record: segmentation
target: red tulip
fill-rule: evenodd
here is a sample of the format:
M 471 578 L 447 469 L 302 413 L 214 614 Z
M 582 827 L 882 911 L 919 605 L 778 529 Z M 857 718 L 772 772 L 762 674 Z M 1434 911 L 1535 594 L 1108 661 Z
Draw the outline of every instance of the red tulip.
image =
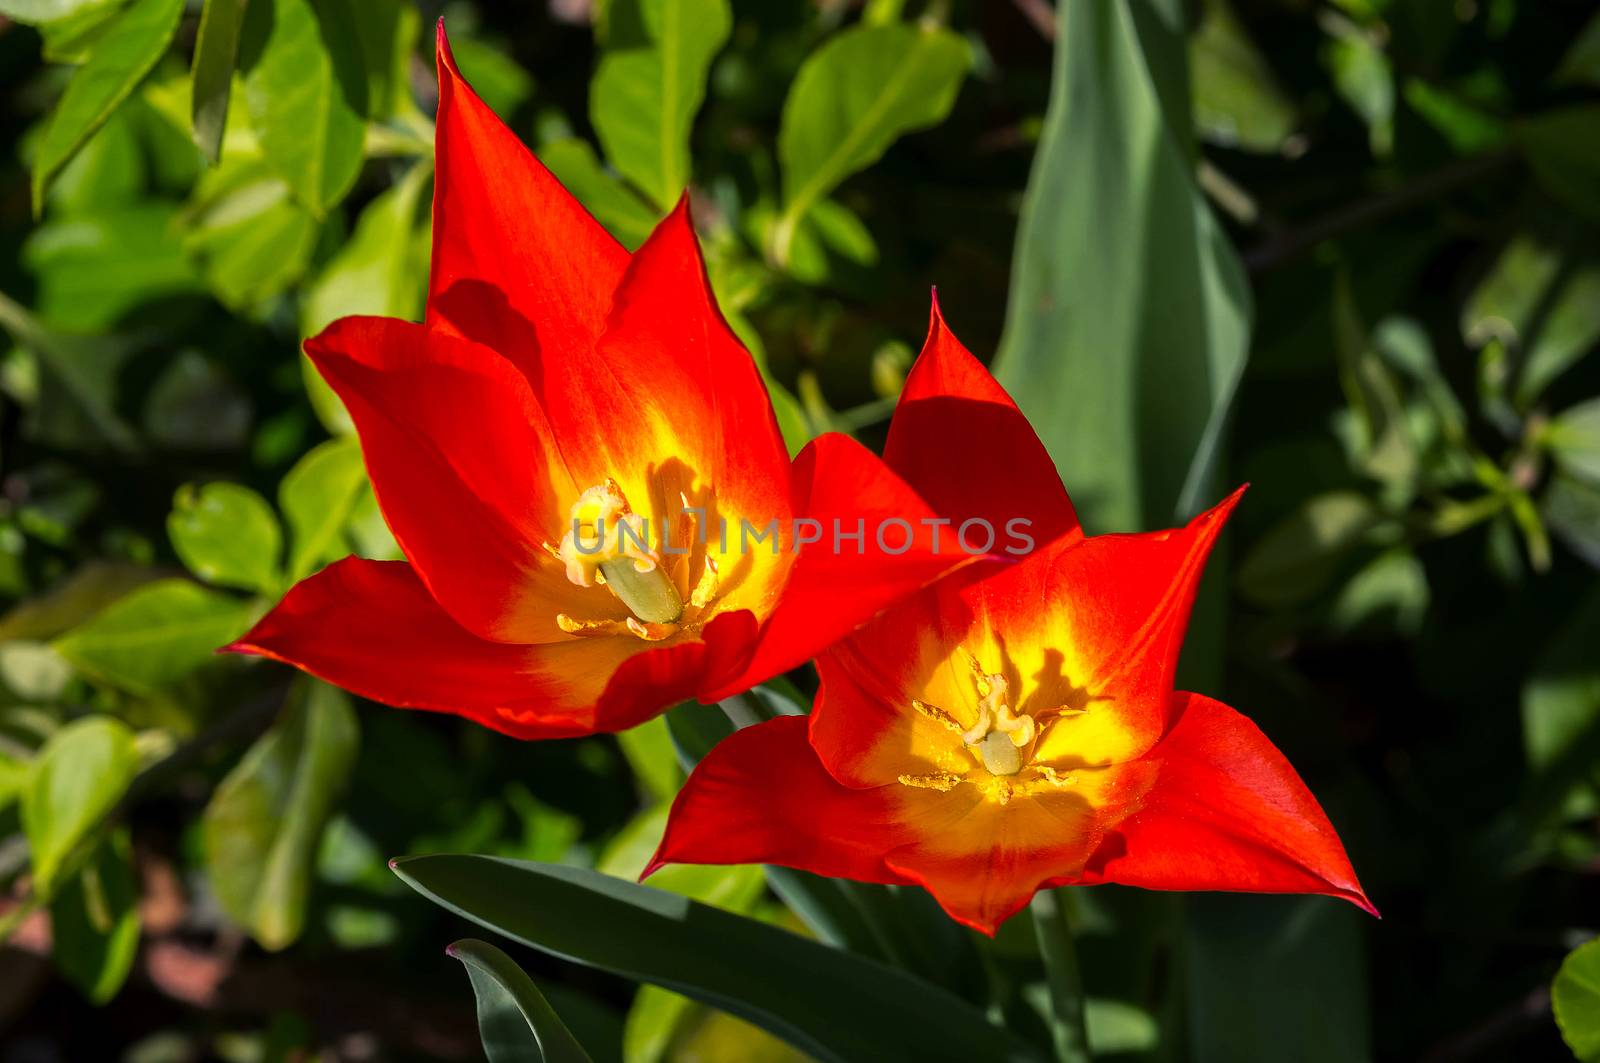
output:
M 790 463 L 757 367 L 718 312 L 684 199 L 633 256 L 611 238 L 470 89 L 454 64 L 440 25 L 433 257 L 425 323 L 370 317 L 344 318 L 306 343 L 306 352 L 351 412 L 381 509 L 408 561 L 343 560 L 302 582 L 231 650 L 277 658 L 378 702 L 461 714 L 516 737 L 552 737 L 626 728 L 685 698 L 720 699 L 801 663 L 888 605 L 968 559 L 960 550 L 933 542 L 932 509 L 879 459 L 847 437 L 824 434 Z M 891 517 L 910 522 L 915 535 L 904 551 L 849 534 Z M 796 551 L 796 518 L 830 530 L 837 517 L 846 539 Z
M 1153 888 L 1318 893 L 1347 899 L 1373 913 L 1328 819 L 1284 757 L 1248 719 L 1216 700 L 1173 690 L 1178 654 L 1203 564 L 1239 492 L 1179 530 L 1084 537 L 1050 459 L 1014 403 L 945 327 L 935 306 L 930 334 L 896 410 L 886 453 L 891 465 L 952 520 L 1030 518 L 1043 546 L 1021 561 L 980 563 L 909 598 L 827 651 L 819 659 L 821 685 L 811 717 L 783 717 L 739 731 L 711 750 L 678 796 L 652 870 L 667 862 L 780 864 L 834 877 L 926 887 L 954 919 L 989 934 L 1043 887 L 1110 882 Z

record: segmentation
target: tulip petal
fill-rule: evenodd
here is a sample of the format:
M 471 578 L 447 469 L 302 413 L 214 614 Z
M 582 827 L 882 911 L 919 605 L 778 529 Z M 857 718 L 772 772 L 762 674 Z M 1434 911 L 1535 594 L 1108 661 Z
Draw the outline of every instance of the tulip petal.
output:
M 703 642 L 690 640 L 654 647 L 629 637 L 573 639 L 557 644 L 521 646 L 480 639 L 460 626 L 434 601 L 410 564 L 347 557 L 296 585 L 278 606 L 227 650 L 265 656 L 294 666 L 369 699 L 400 707 L 452 713 L 517 738 L 555 738 L 626 729 L 693 694 L 707 668 L 727 668 L 720 655 L 746 653 L 756 625 L 750 613 L 726 614 L 706 626 Z
M 708 701 L 730 695 L 807 660 L 890 605 L 973 559 L 946 528 L 936 543 L 935 516 L 924 500 L 872 453 L 848 436 L 829 432 L 812 440 L 795 460 L 791 470 L 795 513 L 820 535 L 820 540 L 800 546 L 781 594 L 761 633 L 761 642 L 745 671 L 709 694 Z M 779 549 L 793 548 L 786 528 Z
M 586 359 L 604 326 L 613 291 L 628 262 L 627 252 L 597 223 L 464 81 L 452 57 L 441 20 L 436 38 L 440 97 L 436 127 L 433 253 L 427 313 L 429 323 L 482 343 L 506 356 L 536 380 L 540 361 L 574 364 Z
M 685 196 L 636 252 L 616 290 L 608 322 L 593 359 L 585 365 L 582 385 L 556 397 L 557 379 L 543 381 L 551 422 L 576 479 L 590 484 L 614 476 L 628 494 L 644 497 L 646 473 L 669 459 L 686 463 L 697 487 L 711 487 L 710 505 L 724 518 L 788 522 L 788 458 L 765 387 L 752 357 L 730 330 L 715 303 Z M 692 503 L 706 502 L 700 491 L 688 490 Z
M 808 746 L 804 717 L 781 717 L 739 730 L 718 744 L 696 767 L 674 801 L 661 843 L 644 876 L 669 863 L 718 864 L 776 864 L 824 875 L 879 883 L 899 883 L 907 880 L 883 867 L 882 853 L 915 839 L 900 822 L 892 788 L 861 791 L 842 787 L 829 776 Z
M 975 609 L 993 632 L 1005 634 L 1024 674 L 1034 675 L 1029 711 L 1060 704 L 1084 711 L 1062 717 L 1045 730 L 1035 757 L 1062 766 L 1127 761 L 1144 753 L 1166 732 L 1177 662 L 1203 566 L 1228 516 L 1242 494 L 1243 488 L 1181 529 L 1146 534 L 1094 536 L 1052 553 L 1049 567 L 1026 562 L 1017 567 L 1040 581 L 1032 591 L 995 583 L 974 584 L 970 598 Z
M 1076 880 L 1111 828 L 1149 782 L 1152 772 L 1141 764 L 1075 770 L 1071 784 L 1059 790 L 1012 798 L 1006 805 L 977 796 L 973 786 L 962 786 L 947 794 L 903 787 L 902 816 L 916 806 L 919 840 L 886 854 L 888 868 L 925 887 L 952 919 L 992 936 L 999 924 L 1024 907 L 1039 889 Z
M 542 542 L 559 542 L 566 522 L 566 508 L 577 492 L 560 457 L 550 449 L 551 434 L 524 378 L 508 363 L 477 343 L 391 318 L 343 318 L 304 345 L 308 355 L 346 405 L 358 430 L 380 507 L 403 550 L 433 594 L 457 621 L 482 637 L 511 642 L 547 642 L 565 639 L 554 619 L 562 610 L 593 618 L 625 618 L 613 596 L 591 587 L 586 594 L 568 582 L 561 565 L 540 548 Z
M 1078 520 L 1053 461 L 1031 426 L 1012 399 L 946 326 L 935 296 L 931 310 L 929 332 L 923 348 L 908 377 L 893 416 L 884 455 L 886 462 L 929 502 L 935 511 L 957 523 L 980 517 L 1002 533 L 1013 519 L 1027 520 L 1026 532 L 1041 544 L 1063 535 L 1082 536 Z
M 1361 888 L 1342 844 L 1320 806 L 1284 756 L 1251 721 L 1226 705 L 1200 695 L 1180 693 L 1175 696 L 1177 719 L 1170 733 L 1144 758 L 1158 769 L 1155 780 L 1139 807 L 1108 836 L 1085 869 L 1084 882 L 1113 882 L 1142 888 L 1320 894 L 1345 899 L 1374 915 L 1378 914 Z

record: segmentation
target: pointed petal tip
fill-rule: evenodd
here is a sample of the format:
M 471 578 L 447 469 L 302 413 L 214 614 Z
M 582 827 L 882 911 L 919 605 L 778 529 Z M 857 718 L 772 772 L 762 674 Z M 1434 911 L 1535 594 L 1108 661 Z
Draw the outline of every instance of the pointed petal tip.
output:
M 671 861 L 663 855 L 659 849 L 640 873 L 636 881 L 643 883 Z

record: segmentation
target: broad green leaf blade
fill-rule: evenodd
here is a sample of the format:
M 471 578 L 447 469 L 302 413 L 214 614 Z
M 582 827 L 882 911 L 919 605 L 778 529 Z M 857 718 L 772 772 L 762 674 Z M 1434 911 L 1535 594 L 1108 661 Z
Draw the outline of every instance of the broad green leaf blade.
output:
M 186 567 L 197 576 L 212 584 L 271 594 L 277 589 L 282 533 L 272 508 L 254 490 L 235 484 L 220 482 L 199 486 L 189 484 L 178 489 L 166 526 L 174 548 Z
M 659 221 L 659 213 L 613 175 L 606 170 L 588 143 L 576 137 L 566 137 L 543 145 L 538 154 L 540 159 L 562 183 L 616 239 L 631 251 L 638 249 Z
M 196 144 L 213 164 L 219 160 L 229 107 L 229 103 L 241 32 L 248 0 L 205 0 L 196 41 L 192 67 L 192 132 Z
M 1557 471 L 1551 478 L 1541 502 L 1541 516 L 1572 551 L 1596 569 L 1600 569 L 1600 487 Z
M 64 977 L 78 987 L 93 1003 L 102 1004 L 114 997 L 125 981 L 135 958 L 140 934 L 139 895 L 133 868 L 131 844 L 126 829 L 115 831 L 102 841 L 83 869 L 57 892 L 50 905 L 53 962 Z
M 241 59 L 247 107 L 268 163 L 287 181 L 297 200 L 318 219 L 342 199 L 357 177 L 362 163 L 367 103 L 366 71 L 354 29 L 354 17 L 343 0 L 259 0 L 249 9 L 245 37 L 254 47 Z
M 286 573 L 287 582 L 297 582 L 324 564 L 347 554 L 343 532 L 367 482 L 360 446 L 352 436 L 322 443 L 298 462 L 283 479 L 279 489 L 279 502 L 291 531 L 291 546 Z
M 1005 333 L 995 364 L 996 375 L 1028 414 L 1061 471 L 1089 531 L 1132 531 L 1167 525 L 1215 500 L 1214 467 L 1225 417 L 1245 361 L 1250 320 L 1250 293 L 1239 262 L 1203 201 L 1192 174 L 1186 113 L 1162 113 L 1162 84 L 1183 82 L 1182 50 L 1174 47 L 1175 31 L 1142 6 L 1147 18 L 1136 18 L 1129 4 L 1060 4 L 1053 93 L 1020 219 Z
M 1183 950 L 1187 970 L 1190 1057 L 1197 1063 L 1235 1063 L 1240 1060 L 1295 1060 L 1301 1063 L 1350 1063 L 1374 1058 L 1369 1040 L 1361 914 L 1349 906 L 1321 897 L 1200 894 L 1188 898 L 1188 939 Z
M 204 860 L 211 883 L 224 910 L 266 948 L 276 950 L 291 944 L 301 932 L 317 850 L 323 831 L 354 764 L 359 738 L 357 718 L 344 692 L 314 679 L 300 679 L 277 722 L 255 743 L 217 789 L 201 820 Z
M 51 179 L 103 124 L 161 58 L 173 36 L 184 7 L 184 0 L 135 0 L 97 41 L 86 62 L 73 76 L 55 108 L 34 160 L 32 188 L 33 208 L 37 215 L 42 209 L 45 191 Z
M 282 292 L 305 272 L 316 243 L 320 227 L 310 211 L 292 198 L 288 184 L 266 173 L 264 164 L 256 163 L 240 167 L 240 181 L 197 210 L 185 237 L 185 250 L 200 260 L 206 280 L 221 301 L 235 311 L 246 310 Z
M 464 939 L 449 946 L 447 953 L 465 965 L 476 997 L 480 1035 L 488 1063 L 589 1063 L 590 1058 L 525 972 L 500 949 L 476 939 Z
M 184 579 L 155 581 L 132 592 L 54 642 L 57 651 L 83 673 L 134 693 L 151 694 L 170 684 L 212 658 L 215 650 L 239 636 L 248 626 L 253 615 L 250 603 L 200 586 Z
M 848 177 L 874 163 L 900 135 L 940 123 L 949 112 L 972 60 L 968 46 L 959 36 L 943 27 L 896 25 L 855 27 L 839 32 L 805 60 L 784 104 L 778 147 L 786 205 L 773 237 L 778 261 L 786 263 L 795 228 L 809 209 Z
M 1556 1022 L 1567 1045 L 1581 1063 L 1600 1061 L 1600 939 L 1590 941 L 1571 952 L 1563 962 L 1552 985 L 1551 1000 Z
M 119 721 L 106 716 L 90 716 L 65 726 L 51 736 L 36 757 L 31 777 L 22 793 L 20 813 L 23 830 L 28 841 L 36 895 L 50 897 L 55 890 L 57 873 L 70 852 L 95 829 L 121 798 L 136 773 L 139 760 L 133 733 Z
M 590 870 L 466 855 L 441 855 L 399 859 L 392 864 L 402 879 L 444 907 L 515 940 L 563 958 L 678 991 L 753 1022 L 823 1061 L 959 1059 L 1037 1060 L 1036 1051 L 1005 1030 L 991 1025 L 968 1002 L 904 973 L 742 917 L 731 915 L 668 893 L 617 880 Z
M 606 44 L 590 89 L 590 117 L 608 161 L 624 176 L 646 193 L 662 211 L 670 208 L 689 183 L 690 171 L 689 133 L 703 99 L 712 59 L 728 38 L 733 22 L 728 0 L 612 0 L 606 7 Z

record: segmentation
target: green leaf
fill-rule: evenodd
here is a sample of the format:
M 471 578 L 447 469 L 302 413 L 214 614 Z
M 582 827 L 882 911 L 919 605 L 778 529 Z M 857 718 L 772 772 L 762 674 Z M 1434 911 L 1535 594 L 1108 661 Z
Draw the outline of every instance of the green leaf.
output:
M 1165 86 L 1186 84 L 1177 28 L 1158 22 L 1153 8 L 1098 4 L 1060 5 L 1053 94 L 1020 219 L 1005 333 L 995 364 L 996 375 L 1028 414 L 1068 483 L 1085 526 L 1092 531 L 1130 531 L 1171 524 L 1215 499 L 1214 468 L 1227 412 L 1246 358 L 1251 311 L 1249 288 L 1237 258 L 1210 214 L 1192 175 L 1186 108 L 1162 114 Z
M 251 55 L 241 58 L 247 107 L 268 163 L 287 181 L 299 203 L 318 219 L 342 199 L 356 179 L 362 164 L 367 106 L 366 72 L 354 28 L 354 17 L 343 0 L 260 0 L 249 9 L 245 38 L 252 43 Z
M 50 218 L 33 230 L 23 244 L 22 259 L 39 284 L 33 308 L 46 325 L 72 333 L 111 331 L 127 315 L 149 301 L 203 290 L 198 274 L 184 253 L 175 207 L 165 202 L 146 201 L 133 204 L 70 212 L 52 210 Z M 86 161 L 106 133 L 121 125 L 115 122 L 96 137 L 57 183 L 51 194 L 51 204 L 59 203 L 65 184 L 78 162 Z
M 192 109 L 193 139 L 210 161 L 215 164 L 220 157 L 241 33 L 248 0 L 204 0 L 192 65 Z
M 343 531 L 367 482 L 360 446 L 352 436 L 322 443 L 298 462 L 283 479 L 279 491 L 280 506 L 289 525 L 292 543 L 286 573 L 287 582 L 297 582 L 325 563 L 347 555 Z
M 1566 1044 L 1581 1063 L 1600 1061 L 1600 939 L 1594 939 L 1573 950 L 1563 962 L 1551 987 L 1551 1001 L 1557 1025 Z
M 476 997 L 480 1036 L 489 1063 L 588 1063 L 590 1058 L 525 972 L 500 949 L 476 939 L 464 939 L 449 946 L 447 953 L 465 965 Z
M 751 1021 L 822 1060 L 966 1058 L 1015 1061 L 1039 1059 L 1036 1051 L 1006 1030 L 989 1024 L 978 1009 L 932 984 L 761 923 L 588 870 L 467 855 L 408 857 L 392 863 L 403 880 L 447 909 L 542 951 L 633 979 L 664 986 Z M 840 1001 L 871 1001 L 870 1009 L 840 1008 Z
M 670 732 L 664 719 L 657 717 L 649 721 L 618 734 L 618 741 L 639 783 L 648 794 L 657 799 L 670 800 L 677 792 L 683 781 L 683 775 L 677 762 Z
M 1522 686 L 1521 703 L 1524 742 L 1528 763 L 1535 773 L 1545 773 L 1560 767 L 1571 769 L 1574 780 L 1587 778 L 1594 744 L 1600 737 L 1600 659 L 1595 658 L 1594 647 L 1600 644 L 1600 590 L 1590 592 L 1576 611 L 1556 630 L 1530 670 Z
M 1557 471 L 1550 479 L 1549 485 L 1541 501 L 1541 514 L 1550 527 L 1572 551 L 1596 569 L 1600 569 L 1600 488 Z
M 1577 84 L 1600 85 L 1600 12 L 1592 17 L 1564 55 L 1552 78 L 1556 84 Z
M 116 5 L 123 0 L 0 0 L 0 15 L 21 23 L 33 25 L 44 25 L 87 14 L 98 8 Z
M 1381 521 L 1381 515 L 1368 497 L 1353 491 L 1336 491 L 1315 495 L 1274 525 L 1246 552 L 1236 571 L 1236 582 L 1242 594 L 1257 604 L 1272 607 L 1290 606 L 1311 599 L 1328 587 L 1344 557 L 1361 543 L 1369 532 Z
M 1559 465 L 1573 475 L 1600 487 L 1600 398 L 1594 398 L 1567 409 L 1553 419 L 1544 431 L 1543 441 Z
M 731 33 L 732 15 L 728 0 L 610 0 L 607 6 L 605 46 L 590 89 L 590 117 L 608 161 L 664 210 L 670 208 L 688 184 L 690 173 L 689 136 L 693 120 L 702 103 L 711 62 Z
M 43 897 L 52 897 L 63 861 L 106 817 L 121 798 L 137 772 L 139 760 L 133 733 L 119 721 L 105 716 L 89 716 L 67 725 L 54 733 L 37 754 L 29 783 L 22 793 L 20 814 L 23 830 L 29 844 L 35 893 Z
M 413 166 L 400 181 L 373 199 L 363 210 L 350 237 L 307 290 L 301 313 L 301 335 L 314 336 L 339 317 L 366 314 L 412 320 L 420 318 L 428 263 L 415 253 L 419 202 L 432 172 L 432 164 L 422 163 Z M 304 382 L 314 409 L 324 426 L 335 435 L 351 435 L 355 429 L 341 401 L 302 353 L 301 364 Z
M 1341 274 L 1335 288 L 1333 316 L 1340 382 L 1355 420 L 1357 463 L 1363 472 L 1407 497 L 1412 489 L 1418 472 L 1418 459 L 1408 425 L 1399 384 L 1370 339 L 1346 275 Z
M 1531 169 L 1546 191 L 1571 209 L 1592 219 L 1600 219 L 1600 105 L 1570 107 L 1522 119 L 1517 128 L 1518 138 Z
M 110 448 L 125 453 L 136 453 L 142 448 L 137 436 L 115 410 L 115 386 L 118 369 L 131 353 L 131 345 L 122 338 L 69 336 L 48 329 L 21 306 L 0 291 L 0 325 L 19 346 L 33 353 L 41 365 L 40 409 L 34 414 L 37 419 L 49 409 L 62 426 L 36 425 L 30 440 L 36 444 L 47 442 L 62 446 L 81 448 L 98 439 Z
M 566 137 L 544 144 L 538 153 L 540 159 L 572 194 L 600 221 L 615 238 L 631 251 L 638 249 L 659 221 L 659 213 L 607 170 L 586 141 L 576 137 Z
M 1197 1063 L 1234 1063 L 1241 1060 L 1296 1060 L 1302 1063 L 1346 1063 L 1373 1058 L 1366 999 L 1365 960 L 1362 947 L 1362 913 L 1322 896 L 1278 897 L 1199 894 L 1188 897 L 1187 941 L 1182 952 L 1186 969 L 1190 1058 Z
M 213 658 L 215 651 L 245 631 L 253 615 L 250 603 L 178 578 L 149 583 L 120 599 L 88 621 L 55 641 L 55 648 L 81 672 L 135 693 L 152 694 L 171 684 Z
M 221 301 L 234 310 L 245 310 L 282 292 L 305 272 L 316 243 L 320 226 L 310 212 L 292 198 L 288 184 L 264 172 L 264 164 L 251 162 L 240 165 L 231 175 L 236 180 L 196 211 L 185 238 L 185 249 L 199 260 L 208 283 Z
M 1462 336 L 1476 348 L 1499 340 L 1519 355 L 1516 375 L 1499 382 L 1520 408 L 1530 407 L 1551 383 L 1586 354 L 1600 336 L 1600 260 L 1572 227 L 1552 220 L 1513 238 L 1467 301 L 1461 319 Z
M 190 483 L 178 489 L 167 522 L 169 537 L 178 556 L 192 573 L 211 584 L 270 594 L 278 588 L 282 535 L 278 521 L 269 504 L 250 488 L 219 481 L 198 487 Z
M 140 934 L 139 893 L 132 863 L 132 852 L 128 832 L 120 828 L 101 842 L 83 869 L 57 891 L 50 903 L 52 957 L 57 969 L 95 1004 L 103 1004 L 115 996 L 133 966 Z
M 45 189 L 54 175 L 110 117 L 160 59 L 172 38 L 184 8 L 184 0 L 135 0 L 97 41 L 86 62 L 74 75 L 53 112 L 35 157 L 32 186 L 33 207 L 36 214 L 42 210 Z
M 773 239 L 778 261 L 786 262 L 794 231 L 805 213 L 848 177 L 874 163 L 901 135 L 937 124 L 948 115 L 972 60 L 969 46 L 956 34 L 940 27 L 896 25 L 851 27 L 838 33 L 810 55 L 802 65 L 784 105 L 778 144 L 786 203 Z
M 1202 22 L 1190 39 L 1189 53 L 1194 85 L 1194 121 L 1198 130 L 1211 142 L 1257 152 L 1278 152 L 1295 129 L 1297 118 L 1295 109 L 1276 82 L 1270 69 L 1226 0 L 1206 0 Z
M 202 843 L 209 880 L 224 911 L 267 949 L 278 950 L 294 942 L 302 929 L 318 843 L 355 760 L 359 725 L 345 693 L 317 680 L 299 680 L 277 722 L 254 744 L 218 788 L 202 817 Z

